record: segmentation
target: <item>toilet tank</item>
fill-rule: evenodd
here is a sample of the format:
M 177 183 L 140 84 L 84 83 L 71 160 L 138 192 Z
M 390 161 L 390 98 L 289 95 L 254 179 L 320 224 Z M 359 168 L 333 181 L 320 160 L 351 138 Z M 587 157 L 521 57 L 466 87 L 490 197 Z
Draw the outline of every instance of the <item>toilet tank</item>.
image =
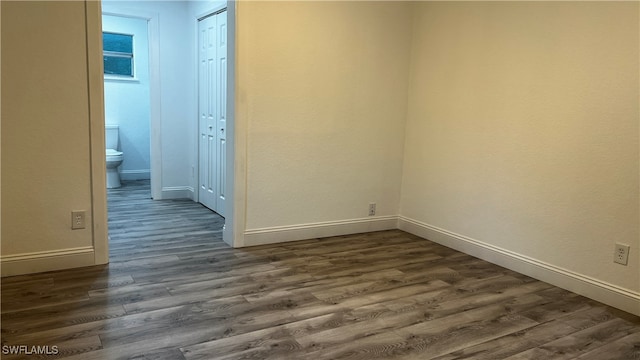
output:
M 111 149 L 116 150 L 118 149 L 119 131 L 119 126 L 117 125 L 106 125 L 105 128 L 105 141 L 106 149 Z

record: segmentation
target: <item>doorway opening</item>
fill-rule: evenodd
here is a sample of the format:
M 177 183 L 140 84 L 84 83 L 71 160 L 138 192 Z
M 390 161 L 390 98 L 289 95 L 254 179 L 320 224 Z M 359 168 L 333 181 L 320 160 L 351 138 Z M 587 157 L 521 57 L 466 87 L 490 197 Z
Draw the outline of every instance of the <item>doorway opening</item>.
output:
M 146 96 L 149 104 L 146 117 L 147 131 L 146 141 L 148 154 L 147 180 L 144 175 L 134 178 L 144 171 L 133 172 L 130 167 L 123 166 L 120 173 L 124 181 L 147 181 L 148 196 L 156 200 L 186 199 L 203 203 L 200 191 L 200 179 L 206 176 L 215 181 L 207 183 L 207 188 L 214 190 L 216 199 L 214 207 L 208 207 L 222 215 L 226 212 L 227 188 L 228 180 L 227 169 L 233 166 L 233 154 L 228 152 L 227 129 L 227 77 L 226 73 L 227 57 L 217 55 L 216 77 L 217 85 L 211 103 L 217 110 L 212 111 L 216 119 L 212 134 L 214 146 L 210 152 L 213 156 L 208 161 L 201 156 L 199 116 L 200 108 L 200 72 L 198 62 L 198 26 L 203 18 L 216 18 L 216 23 L 225 24 L 223 33 L 217 33 L 225 40 L 223 46 L 227 44 L 226 19 L 226 8 L 209 10 L 205 16 L 195 16 L 193 11 L 167 11 L 170 6 L 192 6 L 185 2 L 130 2 L 127 9 L 116 8 L 116 3 L 104 2 L 103 7 L 103 16 L 112 16 L 145 22 L 147 27 L 148 43 L 146 51 L 148 55 L 148 79 Z M 125 130 L 121 139 L 123 157 L 127 160 L 127 143 L 133 142 L 144 147 L 145 140 L 135 141 L 131 139 L 132 135 Z M 171 81 L 177 75 L 182 76 L 181 99 L 171 95 L 172 88 Z M 111 80 L 119 85 L 144 85 L 140 78 Z M 113 118 L 108 108 L 110 100 L 105 84 L 105 119 L 108 124 Z M 174 63 L 179 55 L 191 62 L 184 61 L 167 71 L 167 63 Z M 131 101 L 131 97 L 120 94 L 124 101 L 139 105 L 144 102 Z M 170 42 L 182 44 L 180 49 L 166 48 Z M 226 243 L 232 246 L 232 236 L 225 230 Z M 211 176 L 200 168 L 203 163 L 209 166 Z M 222 226 L 220 237 L 224 228 L 224 219 L 213 221 Z M 115 106 L 120 116 L 126 106 Z M 171 27 L 181 28 L 179 37 Z M 114 33 L 128 33 L 121 30 L 109 30 Z M 138 196 L 145 188 L 137 186 Z M 162 28 L 158 20 L 160 14 L 163 18 Z M 178 137 L 179 141 L 173 144 L 171 139 Z M 147 6 L 155 6 L 159 8 L 141 9 Z M 134 52 L 134 63 L 139 59 Z M 141 154 L 134 149 L 133 155 Z M 186 42 L 185 37 L 194 39 Z M 182 104 L 179 110 L 175 104 Z M 175 16 L 182 18 L 169 19 Z M 219 55 L 224 54 L 218 49 Z
M 149 37 L 148 20 L 144 18 L 105 13 L 102 16 L 104 79 L 105 139 L 107 151 L 107 188 L 116 188 L 130 181 L 151 180 L 150 149 L 150 94 Z

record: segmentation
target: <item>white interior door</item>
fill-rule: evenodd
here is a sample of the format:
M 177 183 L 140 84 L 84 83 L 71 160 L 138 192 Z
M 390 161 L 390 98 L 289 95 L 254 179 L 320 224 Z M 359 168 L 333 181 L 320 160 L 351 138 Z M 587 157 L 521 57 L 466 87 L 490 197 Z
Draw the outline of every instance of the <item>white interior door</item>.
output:
M 225 212 L 226 176 L 225 172 L 226 160 L 226 74 L 227 70 L 226 17 L 226 11 L 199 20 L 199 148 L 199 202 L 223 216 Z
M 217 141 L 218 146 L 217 150 L 218 160 L 216 166 L 217 177 L 216 210 L 220 215 L 225 216 L 226 208 L 226 157 L 227 159 L 226 149 L 227 145 L 226 140 L 226 135 L 227 115 L 226 111 L 227 95 L 227 12 L 225 11 L 216 15 L 216 21 L 217 29 L 216 33 L 217 39 L 217 48 L 216 57 L 218 69 L 217 92 Z

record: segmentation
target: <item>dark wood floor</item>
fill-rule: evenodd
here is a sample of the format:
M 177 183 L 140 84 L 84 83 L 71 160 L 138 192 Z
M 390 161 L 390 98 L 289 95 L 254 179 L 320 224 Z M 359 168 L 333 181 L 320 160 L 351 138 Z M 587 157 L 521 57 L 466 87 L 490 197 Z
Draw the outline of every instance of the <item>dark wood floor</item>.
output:
M 60 353 L 54 357 L 2 355 L 3 359 L 63 358 L 67 359 L 358 359 L 385 358 L 412 359 L 640 359 L 640 319 L 596 302 L 400 231 L 389 231 L 312 240 L 243 249 L 230 249 L 221 240 L 222 218 L 192 201 L 150 201 L 148 182 L 128 183 L 121 189 L 109 191 L 111 265 L 6 278 L 2 279 L 2 351 L 9 345 L 56 346 Z

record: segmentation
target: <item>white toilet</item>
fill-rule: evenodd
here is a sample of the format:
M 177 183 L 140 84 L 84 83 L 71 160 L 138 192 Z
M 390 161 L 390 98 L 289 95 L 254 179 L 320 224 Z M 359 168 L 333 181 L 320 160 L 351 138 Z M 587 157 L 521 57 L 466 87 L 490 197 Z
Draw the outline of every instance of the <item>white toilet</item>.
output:
M 117 188 L 121 186 L 120 177 L 118 171 L 118 166 L 120 166 L 123 161 L 123 154 L 121 151 L 117 151 L 119 140 L 119 129 L 118 125 L 106 125 L 105 128 L 106 154 L 106 182 L 107 188 Z

